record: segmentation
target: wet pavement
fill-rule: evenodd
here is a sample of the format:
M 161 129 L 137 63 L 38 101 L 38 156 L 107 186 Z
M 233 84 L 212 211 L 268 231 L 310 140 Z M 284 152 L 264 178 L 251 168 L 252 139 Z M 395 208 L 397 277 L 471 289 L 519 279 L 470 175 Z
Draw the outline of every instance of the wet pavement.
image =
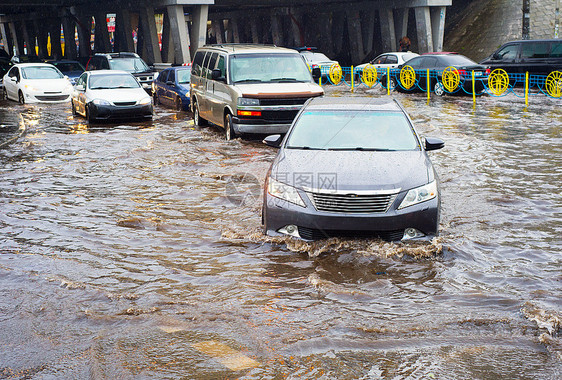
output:
M 560 326 L 562 315 L 562 108 L 559 100 L 535 97 L 527 109 L 519 98 L 479 98 L 475 108 L 470 98 L 433 98 L 428 106 L 424 95 L 395 94 L 412 117 L 420 134 L 445 139 L 445 149 L 429 153 L 442 182 L 441 237 L 428 244 L 403 244 L 369 240 L 335 239 L 311 243 L 262 236 L 260 226 L 261 201 L 252 178 L 262 182 L 276 151 L 251 138 L 227 143 L 218 127 L 194 128 L 189 114 L 157 107 L 153 122 L 89 127 L 81 118 L 71 116 L 70 105 L 24 105 L 0 100 L 0 378 L 48 378 L 355 379 L 561 379 L 562 345 Z M 348 91 L 330 90 L 331 96 L 352 96 Z

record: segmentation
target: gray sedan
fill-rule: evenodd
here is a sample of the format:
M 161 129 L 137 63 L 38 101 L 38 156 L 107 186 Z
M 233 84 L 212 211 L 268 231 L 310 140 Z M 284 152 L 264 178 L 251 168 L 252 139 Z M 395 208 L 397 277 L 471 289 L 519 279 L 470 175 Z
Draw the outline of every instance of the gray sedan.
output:
M 306 240 L 313 240 L 336 236 L 378 237 L 388 241 L 432 238 L 438 234 L 440 203 L 438 178 L 426 151 L 443 148 L 445 142 L 436 138 L 419 138 L 407 113 L 397 101 L 387 98 L 325 98 L 313 98 L 301 110 L 284 139 L 279 135 L 268 136 L 263 142 L 280 148 L 266 178 L 262 215 L 265 233 L 272 236 L 285 234 Z

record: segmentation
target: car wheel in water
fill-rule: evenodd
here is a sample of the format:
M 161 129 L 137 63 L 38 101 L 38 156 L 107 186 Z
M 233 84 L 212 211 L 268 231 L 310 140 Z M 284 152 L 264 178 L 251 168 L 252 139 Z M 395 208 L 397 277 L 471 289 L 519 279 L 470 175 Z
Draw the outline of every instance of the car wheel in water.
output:
M 74 102 L 75 101 L 71 100 L 71 105 L 72 115 L 75 116 L 77 115 L 77 113 Z
M 159 100 L 158 96 L 156 92 L 153 92 L 153 101 L 154 105 L 158 105 L 159 104 Z
M 20 104 L 25 104 L 25 98 L 22 92 L 23 91 L 19 91 L 18 94 L 18 100 Z
M 200 116 L 200 114 L 198 104 L 196 101 L 193 106 L 194 112 L 194 118 L 193 116 L 194 124 L 197 126 L 203 126 L 207 125 L 207 124 L 206 120 L 202 119 Z
M 180 98 L 178 97 L 176 97 L 174 101 L 174 106 L 176 111 L 181 111 L 182 109 L 182 103 Z
M 443 96 L 445 92 L 445 91 L 442 84 L 438 81 L 437 81 L 434 86 L 434 91 L 437 96 Z
M 3 88 L 2 91 L 2 100 L 8 100 L 8 97 L 7 92 L 5 88 Z
M 226 141 L 227 140 L 229 141 L 236 138 L 236 134 L 233 128 L 232 118 L 232 114 L 227 114 L 225 117 L 224 124 Z
M 92 118 L 89 110 L 87 104 L 85 107 L 85 117 L 88 123 L 92 123 L 93 119 Z

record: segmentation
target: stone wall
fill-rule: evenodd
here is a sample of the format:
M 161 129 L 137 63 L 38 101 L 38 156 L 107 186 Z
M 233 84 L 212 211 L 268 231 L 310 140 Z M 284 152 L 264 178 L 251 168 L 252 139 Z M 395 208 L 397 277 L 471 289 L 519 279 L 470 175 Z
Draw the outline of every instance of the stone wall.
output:
M 522 35 L 522 0 L 475 0 L 468 3 L 463 0 L 453 0 L 453 7 L 447 15 L 444 43 L 444 51 L 453 51 L 461 53 L 478 62 L 491 54 L 501 45 L 509 41 L 521 39 Z M 535 0 L 541 2 L 546 0 Z
M 542 39 L 555 38 L 555 32 L 556 24 L 560 29 L 560 14 L 555 11 L 558 9 L 560 10 L 561 2 L 560 0 L 531 0 L 530 5 L 530 39 Z M 560 31 L 558 31 L 558 35 L 560 38 Z

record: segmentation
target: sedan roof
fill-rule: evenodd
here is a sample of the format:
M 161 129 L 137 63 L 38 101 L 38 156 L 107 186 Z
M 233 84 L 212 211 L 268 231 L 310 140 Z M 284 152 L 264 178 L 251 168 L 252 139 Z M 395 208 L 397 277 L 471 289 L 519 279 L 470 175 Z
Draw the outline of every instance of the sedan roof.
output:
M 312 99 L 305 108 L 310 109 L 334 110 L 371 111 L 391 111 L 404 112 L 396 100 L 389 98 L 359 97 L 317 97 Z

